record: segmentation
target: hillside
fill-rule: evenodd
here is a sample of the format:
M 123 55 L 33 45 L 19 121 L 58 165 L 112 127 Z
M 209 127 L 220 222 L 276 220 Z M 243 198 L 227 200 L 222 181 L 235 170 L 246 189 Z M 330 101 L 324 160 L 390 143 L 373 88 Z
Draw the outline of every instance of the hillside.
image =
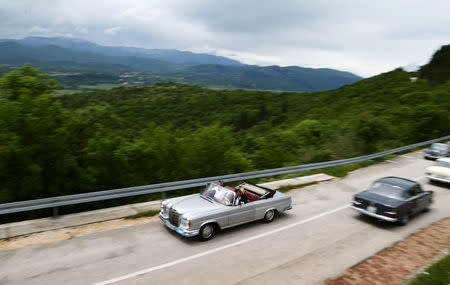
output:
M 445 83 L 446 81 L 450 79 L 450 45 L 445 45 L 440 48 L 433 56 L 428 64 L 422 66 L 419 72 L 420 77 L 426 79 L 434 83 L 439 84 Z
M 446 121 L 434 122 L 440 117 L 448 114 L 436 112 L 450 107 L 450 98 L 447 84 L 433 87 L 426 81 L 411 82 L 410 78 L 413 74 L 400 70 L 395 70 L 334 90 L 318 92 L 291 93 L 283 92 L 279 93 L 255 91 L 233 90 L 214 90 L 198 87 L 172 83 L 168 83 L 139 87 L 124 87 L 101 91 L 78 94 L 73 96 L 64 96 L 59 98 L 65 107 L 77 109 L 106 104 L 112 112 L 126 122 L 130 129 L 140 129 L 149 123 L 168 124 L 177 129 L 196 127 L 200 125 L 209 125 L 214 122 L 226 126 L 232 126 L 235 131 L 240 131 L 260 133 L 263 128 L 266 134 L 279 127 L 288 128 L 303 120 L 316 120 L 324 124 L 338 124 L 343 128 L 348 127 L 366 117 L 388 127 L 394 122 L 401 124 L 395 126 L 405 133 L 412 132 L 416 124 L 427 128 L 414 141 L 429 136 L 442 134 L 439 130 L 446 129 Z M 431 110 L 421 114 L 422 121 L 415 120 L 418 110 L 424 111 L 429 104 Z M 396 134 L 385 133 L 381 140 L 385 140 L 389 136 L 401 136 L 397 131 Z M 424 115 L 430 115 L 432 122 L 426 122 Z M 371 144 L 376 144 L 374 140 Z
M 31 67 L 27 66 L 3 76 L 0 80 L 0 202 L 6 202 L 132 186 L 234 173 L 352 157 L 384 150 L 449 134 L 450 82 L 441 84 L 433 83 L 426 79 L 410 80 L 415 74 L 398 69 L 335 90 L 315 92 L 273 92 L 234 90 L 216 90 L 174 83 L 161 83 L 148 86 L 127 87 L 55 97 L 50 95 L 56 88 L 55 82 Z
M 222 65 L 224 64 L 175 63 L 149 57 L 125 56 L 114 56 L 106 54 L 118 55 L 122 53 L 108 53 L 100 49 L 89 49 L 97 52 L 82 50 L 80 43 L 77 50 L 54 45 L 43 46 L 38 44 L 30 45 L 24 45 L 19 41 L 0 41 L 0 74 L 8 72 L 13 68 L 29 63 L 48 73 L 61 82 L 63 89 L 71 93 L 82 91 L 90 91 L 103 88 L 101 84 L 106 84 L 111 87 L 124 85 L 129 86 L 152 84 L 160 82 L 173 82 L 222 89 L 247 89 L 285 91 L 312 91 L 334 89 L 357 81 L 362 78 L 350 73 L 329 69 L 318 69 L 295 67 L 280 67 L 276 66 L 264 67 L 238 64 Z M 189 62 L 189 55 L 179 54 L 179 55 Z M 97 45 L 82 42 L 87 46 Z M 46 41 L 39 41 L 39 43 L 46 43 Z M 63 45 L 72 47 L 70 44 Z M 221 62 L 216 60 L 210 62 Z

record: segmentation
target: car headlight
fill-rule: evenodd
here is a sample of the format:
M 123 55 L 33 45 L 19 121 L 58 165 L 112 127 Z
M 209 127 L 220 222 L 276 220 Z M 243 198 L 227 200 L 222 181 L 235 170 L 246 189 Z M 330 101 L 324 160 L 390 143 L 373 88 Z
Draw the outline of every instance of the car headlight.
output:
M 161 203 L 161 209 L 160 210 L 163 215 L 167 215 L 167 207 Z
M 191 223 L 188 219 L 184 218 L 182 218 L 180 222 L 180 227 L 186 228 L 190 228 L 191 224 Z

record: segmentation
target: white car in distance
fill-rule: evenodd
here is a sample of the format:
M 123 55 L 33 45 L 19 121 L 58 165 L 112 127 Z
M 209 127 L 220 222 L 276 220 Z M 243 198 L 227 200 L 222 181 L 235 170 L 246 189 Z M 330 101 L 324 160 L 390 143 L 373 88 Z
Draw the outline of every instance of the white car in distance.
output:
M 426 176 L 431 182 L 433 181 L 437 181 L 446 183 L 450 183 L 450 158 L 441 158 L 437 159 L 434 165 L 427 168 L 426 171 Z

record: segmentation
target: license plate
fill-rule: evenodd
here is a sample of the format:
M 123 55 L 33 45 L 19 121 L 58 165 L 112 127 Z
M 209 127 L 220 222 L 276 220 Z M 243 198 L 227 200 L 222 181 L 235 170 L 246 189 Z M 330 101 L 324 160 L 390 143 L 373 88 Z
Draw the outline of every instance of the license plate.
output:
M 184 234 L 185 234 L 183 229 L 179 227 L 180 228 L 177 228 L 176 232 L 179 233 L 179 234 L 184 236 Z
M 368 212 L 372 213 L 376 213 L 377 208 L 373 206 L 368 206 L 367 209 Z

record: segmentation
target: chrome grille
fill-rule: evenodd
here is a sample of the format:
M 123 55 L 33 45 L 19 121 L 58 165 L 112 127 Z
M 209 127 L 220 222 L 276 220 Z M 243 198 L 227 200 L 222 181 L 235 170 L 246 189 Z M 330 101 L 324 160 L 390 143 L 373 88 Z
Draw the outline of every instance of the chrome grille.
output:
M 172 209 L 170 209 L 169 216 L 169 220 L 171 224 L 177 227 L 179 226 L 179 214 L 176 210 Z

